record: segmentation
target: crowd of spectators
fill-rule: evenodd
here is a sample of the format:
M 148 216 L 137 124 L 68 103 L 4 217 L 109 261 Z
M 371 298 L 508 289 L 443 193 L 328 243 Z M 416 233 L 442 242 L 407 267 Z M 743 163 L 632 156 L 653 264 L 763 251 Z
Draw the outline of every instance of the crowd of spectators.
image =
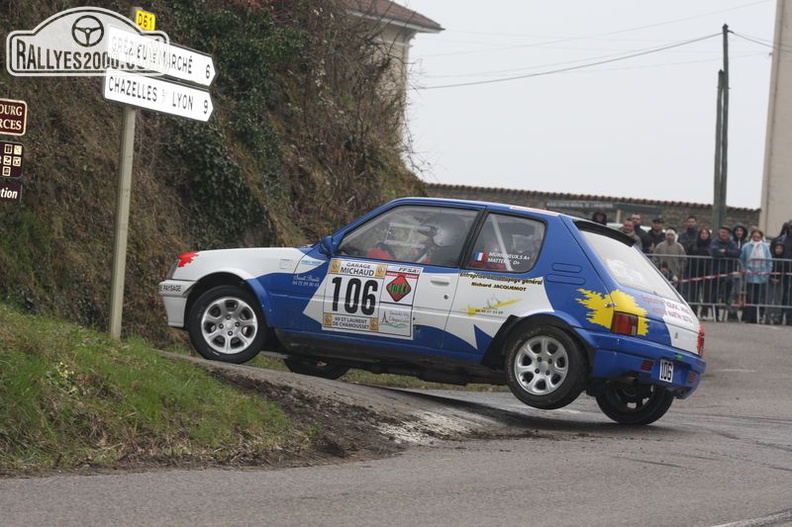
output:
M 635 240 L 635 245 L 650 257 L 670 282 L 674 284 L 690 305 L 701 309 L 700 316 L 717 320 L 741 320 L 748 323 L 792 324 L 792 220 L 785 222 L 777 236 L 768 239 L 757 226 L 747 227 L 739 222 L 734 225 L 721 225 L 715 233 L 706 228 L 699 228 L 696 216 L 688 216 L 683 230 L 679 233 L 672 227 L 666 227 L 663 217 L 653 218 L 650 230 L 643 227 L 641 214 L 635 213 L 624 220 L 620 230 Z M 591 220 L 607 224 L 604 213 L 595 213 Z

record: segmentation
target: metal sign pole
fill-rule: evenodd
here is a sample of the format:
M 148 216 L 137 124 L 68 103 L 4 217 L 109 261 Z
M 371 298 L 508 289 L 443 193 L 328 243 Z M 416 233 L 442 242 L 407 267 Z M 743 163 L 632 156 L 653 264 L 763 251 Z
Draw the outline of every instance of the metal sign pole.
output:
M 134 139 L 137 110 L 124 106 L 121 139 L 116 215 L 115 220 L 115 237 L 111 283 L 110 313 L 109 322 L 109 335 L 115 339 L 120 339 L 121 335 L 126 259 L 131 191 L 131 184 L 134 149 Z M 134 21 L 136 8 L 132 7 L 130 16 Z
M 112 338 L 120 339 L 123 303 L 129 214 L 130 210 L 132 167 L 133 163 L 136 110 L 125 106 L 123 110 L 123 125 L 121 139 L 121 152 L 119 160 L 119 169 L 117 202 L 115 224 L 115 238 L 112 269 L 109 329 L 109 333 Z

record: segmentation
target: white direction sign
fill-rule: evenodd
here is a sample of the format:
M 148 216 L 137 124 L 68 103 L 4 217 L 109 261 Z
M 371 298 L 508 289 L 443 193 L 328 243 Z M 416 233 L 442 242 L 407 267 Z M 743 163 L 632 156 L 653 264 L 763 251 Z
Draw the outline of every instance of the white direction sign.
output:
M 209 92 L 201 89 L 190 87 L 160 79 L 108 68 L 104 80 L 104 99 L 155 111 L 166 113 L 206 122 L 212 114 L 213 106 Z
M 216 74 L 212 56 L 172 44 L 169 46 L 167 70 L 164 72 L 167 76 L 204 86 L 210 86 Z

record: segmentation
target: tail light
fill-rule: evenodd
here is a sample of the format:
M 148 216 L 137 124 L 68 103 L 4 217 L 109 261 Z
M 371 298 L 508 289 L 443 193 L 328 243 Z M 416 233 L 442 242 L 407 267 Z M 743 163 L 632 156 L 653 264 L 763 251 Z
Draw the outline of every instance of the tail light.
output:
M 611 330 L 613 333 L 633 336 L 637 334 L 639 319 L 638 315 L 622 312 L 614 311 L 611 326 Z
M 699 356 L 703 358 L 705 338 L 705 334 L 703 326 L 700 326 L 697 341 L 697 351 Z

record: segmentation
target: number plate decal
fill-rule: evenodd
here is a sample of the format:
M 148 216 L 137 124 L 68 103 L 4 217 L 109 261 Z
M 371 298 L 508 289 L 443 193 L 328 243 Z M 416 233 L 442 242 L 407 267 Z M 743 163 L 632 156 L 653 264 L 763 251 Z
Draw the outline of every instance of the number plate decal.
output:
M 371 333 L 412 339 L 412 311 L 415 293 L 422 268 L 418 267 L 394 265 L 361 261 L 348 261 L 335 259 L 331 261 L 325 290 L 322 325 L 324 330 L 337 331 Z
M 671 383 L 673 382 L 674 365 L 673 362 L 661 358 L 659 364 L 660 368 L 659 373 L 659 380 Z

